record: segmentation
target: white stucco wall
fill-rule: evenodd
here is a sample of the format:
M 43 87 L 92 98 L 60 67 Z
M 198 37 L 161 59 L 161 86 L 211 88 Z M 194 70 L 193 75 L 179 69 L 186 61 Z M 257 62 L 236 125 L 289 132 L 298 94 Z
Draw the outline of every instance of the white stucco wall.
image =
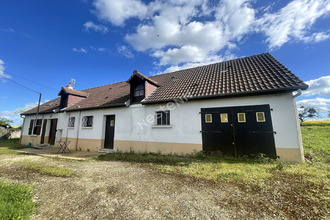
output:
M 76 138 L 91 139 L 104 139 L 105 131 L 105 121 L 107 115 L 116 115 L 115 130 L 115 140 L 132 141 L 166 142 L 171 143 L 181 143 L 202 144 L 201 127 L 201 116 L 200 114 L 201 108 L 220 107 L 239 106 L 258 105 L 269 104 L 272 109 L 271 113 L 273 128 L 276 133 L 274 135 L 276 148 L 284 148 L 301 149 L 301 144 L 300 129 L 298 124 L 295 100 L 290 92 L 285 94 L 240 97 L 206 100 L 190 101 L 176 105 L 177 104 L 132 105 L 128 107 L 113 108 L 56 114 L 49 114 L 40 116 L 44 119 L 58 118 L 58 129 L 62 129 L 62 138 Z M 153 120 L 156 111 L 165 109 L 170 111 L 171 127 L 159 127 L 155 128 Z M 93 116 L 93 128 L 81 128 L 81 121 L 84 116 Z M 36 116 L 26 116 L 26 121 L 23 130 L 23 135 L 28 135 L 29 120 Z M 68 117 L 75 117 L 75 128 L 68 128 Z M 46 135 L 48 136 L 50 124 L 48 121 Z

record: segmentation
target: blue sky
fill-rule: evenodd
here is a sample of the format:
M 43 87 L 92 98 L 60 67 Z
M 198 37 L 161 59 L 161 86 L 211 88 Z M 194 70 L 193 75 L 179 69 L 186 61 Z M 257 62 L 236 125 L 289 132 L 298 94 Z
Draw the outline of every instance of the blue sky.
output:
M 76 80 L 75 89 L 79 90 L 121 81 L 127 80 L 135 69 L 147 76 L 256 54 L 269 52 L 294 73 L 310 85 L 310 89 L 297 99 L 298 105 L 311 106 L 324 110 L 330 110 L 330 0 L 263 1 L 235 0 L 218 1 L 214 0 L 154 0 L 150 1 L 132 0 L 61 0 L 55 1 L 33 0 L 28 1 L 14 0 L 0 0 L 0 117 L 6 117 L 14 120 L 13 125 L 19 125 L 21 120 L 18 114 L 22 109 L 28 109 L 38 101 L 38 94 L 28 89 L 18 86 L 15 82 L 42 93 L 42 102 L 56 98 L 61 86 L 66 86 L 72 78 Z

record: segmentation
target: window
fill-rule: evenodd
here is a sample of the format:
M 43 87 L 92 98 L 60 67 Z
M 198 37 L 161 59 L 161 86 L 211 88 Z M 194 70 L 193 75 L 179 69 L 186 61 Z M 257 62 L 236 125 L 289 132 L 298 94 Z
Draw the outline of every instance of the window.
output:
M 69 117 L 68 126 L 69 127 L 74 127 L 75 123 L 75 117 Z
M 159 125 L 170 125 L 170 111 L 160 111 L 156 112 L 156 124 Z
M 257 122 L 265 122 L 265 116 L 264 112 L 256 112 L 256 118 Z
M 144 84 L 143 83 L 139 84 L 139 85 L 135 87 L 134 92 L 134 97 L 143 96 L 144 96 Z
M 205 122 L 208 123 L 212 123 L 212 114 L 205 114 Z
M 237 114 L 238 118 L 238 122 L 241 123 L 246 122 L 246 120 L 245 113 L 239 113 Z
M 93 116 L 84 116 L 82 119 L 82 127 L 92 127 L 93 125 Z
M 228 123 L 228 114 L 226 113 L 222 113 L 221 115 L 220 113 L 221 123 Z
M 40 135 L 42 122 L 42 119 L 37 119 L 37 121 L 34 119 L 33 118 L 30 122 L 30 125 L 28 134 L 31 135 Z

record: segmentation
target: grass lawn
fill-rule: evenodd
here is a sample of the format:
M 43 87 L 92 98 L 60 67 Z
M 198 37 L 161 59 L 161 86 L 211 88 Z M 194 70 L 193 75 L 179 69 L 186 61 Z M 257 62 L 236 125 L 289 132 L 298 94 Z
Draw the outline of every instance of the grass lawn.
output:
M 0 181 L 0 219 L 20 219 L 24 220 L 29 218 L 36 206 L 36 204 L 32 202 L 32 197 L 33 195 L 31 191 L 30 187 L 22 185 L 16 184 L 12 184 Z
M 319 161 L 327 163 L 330 163 L 330 126 L 302 126 L 301 129 L 303 140 L 304 152 L 306 157 L 310 160 L 315 161 Z
M 23 154 L 14 150 L 16 150 L 24 148 L 28 147 L 27 146 L 19 144 L 19 139 L 10 139 L 8 140 L 0 139 L 0 155 L 3 154 Z

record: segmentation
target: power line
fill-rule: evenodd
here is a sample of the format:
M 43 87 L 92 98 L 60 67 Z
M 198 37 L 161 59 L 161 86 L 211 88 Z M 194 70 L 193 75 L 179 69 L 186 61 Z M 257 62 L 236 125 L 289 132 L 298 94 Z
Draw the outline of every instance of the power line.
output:
M 37 82 L 31 80 L 23 77 L 16 74 L 11 73 L 6 71 L 2 71 L 5 73 L 16 76 L 20 78 L 31 82 L 40 86 L 53 90 L 58 91 L 57 89 L 47 86 Z
M 16 82 L 17 81 L 15 81 L 4 75 L 1 75 L 0 77 L 6 78 L 8 80 L 18 85 L 19 86 L 20 86 L 24 88 L 32 91 L 36 93 L 41 94 L 40 92 L 36 91 L 21 84 Z

